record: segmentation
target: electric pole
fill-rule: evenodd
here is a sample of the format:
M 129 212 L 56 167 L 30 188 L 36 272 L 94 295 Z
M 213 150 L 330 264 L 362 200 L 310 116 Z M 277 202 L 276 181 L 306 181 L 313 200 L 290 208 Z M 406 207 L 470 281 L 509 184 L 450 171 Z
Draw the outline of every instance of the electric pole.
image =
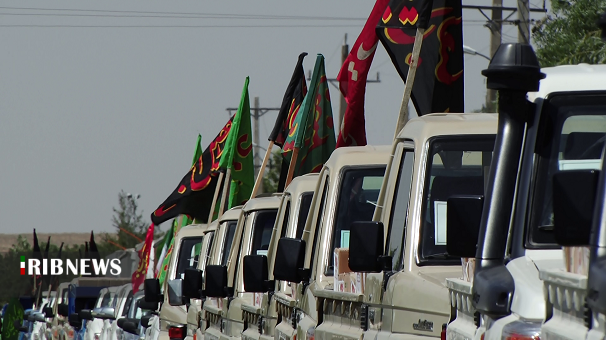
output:
M 490 42 L 490 58 L 494 55 L 499 47 L 502 41 L 502 0 L 493 0 L 492 3 L 493 8 L 491 11 L 491 19 L 486 25 L 489 29 L 491 33 Z M 487 89 L 486 98 L 486 109 L 489 111 L 496 111 L 495 104 L 497 98 L 497 94 L 495 90 Z
M 530 31 L 529 26 L 530 22 L 529 17 L 529 0 L 517 0 L 518 16 L 518 43 L 530 44 Z
M 253 154 L 254 172 L 255 178 L 257 177 L 260 165 L 260 158 L 259 135 L 259 97 L 254 97 L 253 121 L 253 140 L 254 150 Z M 263 192 L 263 185 L 261 181 L 259 192 Z

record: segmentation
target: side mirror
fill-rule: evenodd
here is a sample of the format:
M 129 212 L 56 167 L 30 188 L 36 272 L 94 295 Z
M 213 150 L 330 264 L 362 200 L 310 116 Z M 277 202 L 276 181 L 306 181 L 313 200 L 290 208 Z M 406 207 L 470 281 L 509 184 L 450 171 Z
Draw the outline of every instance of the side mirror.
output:
M 116 319 L 115 314 L 115 309 L 112 307 L 104 307 L 102 308 L 101 308 L 98 314 L 94 316 L 97 317 L 97 318 L 105 320 L 105 319 L 114 320 Z
M 308 278 L 307 271 L 304 270 L 305 252 L 305 248 L 306 244 L 304 240 L 293 238 L 281 238 L 278 242 L 273 272 L 274 279 L 277 280 L 299 283 Z
M 169 304 L 172 306 L 180 306 L 184 304 L 183 297 L 182 288 L 183 280 L 181 279 L 173 279 L 175 280 L 170 280 L 168 283 L 168 292 Z
M 219 265 L 207 265 L 205 269 L 205 287 L 204 292 L 207 297 L 220 297 L 220 298 L 228 296 L 227 287 L 228 280 L 227 267 Z
M 599 171 L 592 170 L 559 171 L 553 175 L 553 215 L 554 235 L 557 243 L 563 246 L 586 246 L 590 244 L 590 238 L 593 215 L 598 185 Z
M 84 310 L 79 311 L 78 315 L 80 316 L 80 319 L 85 320 L 93 320 L 92 311 L 87 309 L 82 309 Z
M 121 318 L 116 321 L 118 327 L 123 329 L 123 326 L 124 324 L 127 320 L 127 318 Z
M 384 227 L 381 222 L 365 221 L 352 222 L 350 230 L 349 255 L 349 267 L 352 271 L 357 272 L 377 273 L 385 269 L 378 260 L 383 255 L 384 245 Z
M 157 303 L 162 302 L 163 298 L 160 287 L 159 279 L 145 279 L 144 284 L 144 297 L 145 301 L 149 302 L 153 302 Z
M 139 330 L 138 323 L 139 323 L 137 319 L 126 319 L 121 328 L 126 332 L 131 334 L 138 335 L 139 335 Z
M 45 307 L 43 310 L 43 312 L 47 318 L 53 318 L 54 316 L 52 307 Z
M 484 196 L 451 196 L 447 201 L 447 211 L 446 250 L 449 255 L 467 258 L 475 258 L 476 254 L 478 240 L 482 215 Z
M 268 266 L 267 257 L 264 255 L 248 255 L 244 257 L 243 266 L 244 291 L 249 292 L 265 292 L 269 291 L 273 288 L 268 280 Z
M 63 303 L 58 305 L 58 314 L 64 317 L 68 317 L 69 313 L 69 309 L 67 304 L 63 304 Z
M 152 317 L 154 316 L 153 314 L 149 314 L 142 317 L 140 322 L 141 322 L 142 327 L 146 328 L 150 326 L 150 322 Z
M 202 271 L 198 269 L 191 268 L 187 268 L 184 273 L 184 277 L 182 289 L 184 297 L 189 298 L 201 299 L 202 281 Z
M 158 303 L 156 302 L 148 302 L 144 300 L 146 299 L 139 299 L 137 303 L 139 308 L 146 310 L 156 311 L 158 308 Z
M 78 314 L 79 313 L 73 313 L 69 315 L 68 320 L 69 323 L 72 327 L 76 329 L 80 329 L 82 326 L 82 322 Z

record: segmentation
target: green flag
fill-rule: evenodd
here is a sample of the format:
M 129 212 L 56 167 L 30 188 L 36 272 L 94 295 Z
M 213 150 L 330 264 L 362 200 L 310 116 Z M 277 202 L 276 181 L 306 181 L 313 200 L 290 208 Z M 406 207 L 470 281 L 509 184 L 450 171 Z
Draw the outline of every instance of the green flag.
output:
M 294 148 L 299 148 L 299 153 L 296 162 L 294 176 L 315 172 L 319 172 L 334 150 L 336 145 L 332 111 L 328 86 L 325 72 L 324 55 L 318 54 L 308 91 L 295 118 L 294 123 L 283 146 L 283 156 L 289 160 Z
M 249 77 L 246 78 L 240 103 L 232 124 L 219 165 L 223 169 L 230 169 L 231 173 L 230 186 L 230 190 L 227 209 L 245 203 L 250 197 L 254 184 L 254 168 L 252 148 L 252 137 L 249 96 L 248 91 Z
M 15 321 L 18 321 L 20 325 L 23 322 L 24 310 L 22 306 L 17 298 L 12 298 L 9 303 L 5 312 L 3 316 L 2 331 L 1 336 L 2 340 L 18 340 L 19 336 L 19 330 L 15 326 Z

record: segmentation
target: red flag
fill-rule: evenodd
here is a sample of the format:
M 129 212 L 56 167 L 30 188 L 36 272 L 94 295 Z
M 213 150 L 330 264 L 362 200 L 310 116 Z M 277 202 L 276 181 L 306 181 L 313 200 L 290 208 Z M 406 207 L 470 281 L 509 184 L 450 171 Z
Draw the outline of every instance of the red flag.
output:
M 136 293 L 143 282 L 144 282 L 148 268 L 150 259 L 150 251 L 153 246 L 154 224 L 152 223 L 148 229 L 144 244 L 140 251 L 138 252 L 139 258 L 139 264 L 137 270 L 133 273 L 132 277 L 133 293 Z
M 359 36 L 354 44 L 337 77 L 341 91 L 347 103 L 347 108 L 341 126 L 341 130 L 337 139 L 336 147 L 362 145 L 367 145 L 365 128 L 364 107 L 364 101 L 367 76 L 368 75 L 378 42 L 378 37 L 374 31 L 383 13 L 390 0 L 377 0 L 367 21 Z

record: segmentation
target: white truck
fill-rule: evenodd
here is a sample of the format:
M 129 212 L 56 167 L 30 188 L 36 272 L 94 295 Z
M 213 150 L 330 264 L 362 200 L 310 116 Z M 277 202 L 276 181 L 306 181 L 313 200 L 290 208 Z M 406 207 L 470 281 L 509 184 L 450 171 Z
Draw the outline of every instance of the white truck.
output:
M 272 297 L 277 290 L 290 294 L 290 287 L 288 283 L 274 280 L 269 268 L 273 268 L 275 259 L 278 240 L 282 237 L 301 239 L 319 176 L 316 173 L 295 177 L 283 193 L 267 255 L 249 255 L 244 258 L 244 277 L 244 287 L 246 291 L 255 293 L 255 299 L 253 304 L 242 304 L 242 309 L 244 324 L 244 330 L 241 337 L 245 340 L 273 339 L 274 331 L 278 321 L 278 315 L 276 311 L 276 300 Z
M 205 272 L 204 293 L 207 297 L 202 306 L 206 329 L 201 330 L 205 339 L 239 338 L 244 328 L 244 322 L 242 318 L 242 304 L 253 304 L 253 293 L 248 293 L 244 291 L 242 263 L 245 256 L 252 254 L 267 254 L 271 237 L 279 206 L 281 193 L 264 197 L 257 197 L 248 201 L 243 207 L 235 232 L 229 255 L 227 266 L 221 265 L 207 265 Z
M 448 253 L 475 259 L 475 273 L 472 280 L 447 279 L 452 305 L 456 310 L 456 317 L 447 327 L 447 339 L 544 339 L 540 328 L 549 314 L 546 307 L 542 277 L 548 286 L 550 281 L 560 279 L 548 274 L 565 269 L 563 252 L 555 241 L 553 229 L 553 217 L 552 182 L 554 173 L 582 169 L 599 169 L 604 135 L 606 131 L 606 66 L 581 64 L 540 69 L 532 48 L 528 45 L 502 44 L 484 74 L 488 77 L 487 86 L 499 91 L 499 129 L 483 209 L 469 199 L 452 200 L 453 208 L 448 207 L 449 216 Z M 575 318 L 582 314 L 582 306 L 575 306 L 578 310 L 566 309 L 567 316 L 555 314 L 545 327 L 546 338 L 569 339 L 582 339 L 576 335 L 568 337 L 568 330 L 556 325 L 564 318 Z M 551 331 L 549 324 L 555 324 L 557 328 Z M 478 234 L 477 241 L 469 236 Z
M 446 200 L 453 195 L 482 195 L 494 146 L 497 123 L 496 114 L 476 113 L 462 114 L 451 113 L 447 114 L 431 114 L 410 120 L 398 135 L 391 149 L 392 158 L 387 168 L 372 221 L 352 223 L 348 257 L 342 259 L 354 271 L 372 273 L 365 276 L 363 292 L 340 292 L 331 287 L 316 290 L 317 304 L 321 317 L 314 332 L 316 339 L 384 339 L 388 338 L 407 339 L 422 339 L 441 336 L 443 324 L 448 322 L 451 312 L 445 278 L 459 276 L 461 259 L 446 255 Z
M 274 334 L 274 339 L 304 339 L 309 331 L 314 329 L 318 317 L 316 301 L 318 291 L 333 288 L 335 281 L 335 266 L 332 255 L 334 249 L 348 247 L 350 220 L 371 220 L 391 150 L 388 146 L 339 147 L 332 154 L 321 170 L 304 230 L 302 239 L 286 237 L 279 239 L 273 269 L 274 279 L 292 283 L 290 287 L 280 286 L 278 291 L 272 296 L 276 303 L 278 322 Z

